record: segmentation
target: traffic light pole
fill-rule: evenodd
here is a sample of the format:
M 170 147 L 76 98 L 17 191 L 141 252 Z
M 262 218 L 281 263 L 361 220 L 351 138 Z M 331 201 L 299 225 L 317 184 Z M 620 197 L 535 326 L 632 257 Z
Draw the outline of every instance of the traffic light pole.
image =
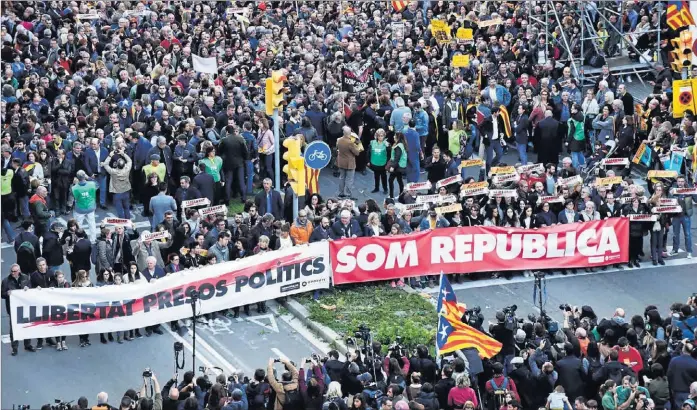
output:
M 298 195 L 294 192 L 293 193 L 293 216 L 294 222 L 298 217 L 299 208 L 298 210 L 299 205 L 299 199 Z
M 280 162 L 281 148 L 279 126 L 279 112 L 276 107 L 273 111 L 273 131 L 275 151 L 274 157 L 275 161 L 275 187 L 278 192 L 282 192 L 281 187 L 280 181 L 281 181 L 280 175 L 281 171 Z

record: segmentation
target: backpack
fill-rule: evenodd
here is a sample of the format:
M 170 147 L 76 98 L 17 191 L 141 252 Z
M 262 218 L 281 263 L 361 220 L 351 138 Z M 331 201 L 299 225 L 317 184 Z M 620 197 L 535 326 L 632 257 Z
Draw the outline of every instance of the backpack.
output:
M 283 406 L 283 410 L 295 410 L 303 408 L 303 402 L 302 397 L 298 388 L 294 389 L 285 391 Z
M 505 376 L 502 385 L 500 386 L 496 384 L 495 378 L 490 379 L 489 381 L 491 385 L 493 392 L 493 398 L 489 401 L 494 404 L 494 409 L 498 409 L 505 405 L 505 397 L 508 392 L 509 378 Z
M 388 385 L 392 384 L 396 384 L 400 386 L 404 392 L 405 388 L 406 390 L 406 382 L 403 376 L 398 374 L 396 375 L 390 375 L 388 379 Z
M 265 383 L 260 383 L 254 386 L 249 385 L 247 389 L 247 395 L 249 399 L 249 410 L 259 410 L 266 409 L 269 399 L 269 385 Z
M 17 251 L 17 255 L 18 254 L 23 250 L 25 251 L 23 252 L 29 252 L 33 255 L 35 254 L 35 250 L 33 245 L 30 241 L 25 241 L 20 244 L 20 245 Z

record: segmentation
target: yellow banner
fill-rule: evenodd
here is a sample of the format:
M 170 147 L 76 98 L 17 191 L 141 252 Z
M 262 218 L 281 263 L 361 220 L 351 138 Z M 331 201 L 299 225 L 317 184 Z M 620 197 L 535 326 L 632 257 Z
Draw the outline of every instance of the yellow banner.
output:
M 632 160 L 633 164 L 639 164 L 643 155 L 647 148 L 645 143 L 642 142 L 640 146 L 634 156 Z
M 622 177 L 618 176 L 614 177 L 598 178 L 596 178 L 596 185 L 599 186 L 609 186 L 619 184 L 623 183 L 622 182 Z
M 460 41 L 472 41 L 473 39 L 473 30 L 470 28 L 464 28 L 462 27 L 457 30 L 456 34 L 456 38 Z
M 445 21 L 434 19 L 431 22 L 431 32 L 433 36 L 437 41 L 439 45 L 446 44 L 451 42 L 450 28 Z
M 649 170 L 647 174 L 648 179 L 649 178 L 677 178 L 678 173 L 676 172 L 678 171 L 668 170 Z
M 464 168 L 469 167 L 480 166 L 480 167 L 484 165 L 484 161 L 481 159 L 471 159 L 469 160 L 465 160 L 461 161 L 460 167 Z
M 462 204 L 460 203 L 456 203 L 447 206 L 441 207 L 439 207 L 435 209 L 437 213 L 442 214 L 462 211 Z
M 461 67 L 469 67 L 470 63 L 469 59 L 469 55 L 455 55 L 454 57 L 453 55 L 452 64 L 451 62 L 452 67 L 460 68 Z
M 492 167 L 491 169 L 491 173 L 492 175 L 503 174 L 511 174 L 516 173 L 516 170 L 514 166 L 507 166 L 503 167 Z
M 487 181 L 482 181 L 480 182 L 475 182 L 467 184 L 461 186 L 461 190 L 470 189 L 488 188 L 489 184 Z

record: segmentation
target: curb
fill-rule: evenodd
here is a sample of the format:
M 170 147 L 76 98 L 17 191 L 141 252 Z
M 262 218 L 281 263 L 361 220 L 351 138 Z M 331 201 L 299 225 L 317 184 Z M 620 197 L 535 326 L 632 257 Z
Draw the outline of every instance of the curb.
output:
M 336 347 L 336 350 L 342 354 L 347 354 L 349 350 L 340 335 L 331 329 L 321 324 L 315 322 L 311 320 L 309 311 L 300 303 L 292 297 L 288 297 L 282 304 L 290 313 L 298 319 L 306 326 L 315 332 L 329 344 L 335 343 Z

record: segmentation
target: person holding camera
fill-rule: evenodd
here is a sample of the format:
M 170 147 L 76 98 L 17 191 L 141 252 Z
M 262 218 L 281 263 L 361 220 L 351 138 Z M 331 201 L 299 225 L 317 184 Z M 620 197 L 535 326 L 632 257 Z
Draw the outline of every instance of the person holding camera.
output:
M 118 148 L 111 152 L 101 164 L 105 171 L 111 175 L 109 186 L 109 190 L 113 195 L 114 204 L 119 218 L 131 219 L 130 210 L 130 201 L 131 187 L 130 176 L 132 164 L 131 158 L 125 154 L 124 148 Z M 119 156 L 114 167 L 111 166 L 113 156 Z
M 298 382 L 299 374 L 297 368 L 286 358 L 274 359 L 269 359 L 267 372 L 269 384 L 275 393 L 275 400 L 273 410 L 298 409 L 302 408 L 302 396 L 300 395 Z M 273 365 L 278 362 L 282 363 L 285 367 L 286 371 L 282 374 L 280 382 L 275 378 Z

